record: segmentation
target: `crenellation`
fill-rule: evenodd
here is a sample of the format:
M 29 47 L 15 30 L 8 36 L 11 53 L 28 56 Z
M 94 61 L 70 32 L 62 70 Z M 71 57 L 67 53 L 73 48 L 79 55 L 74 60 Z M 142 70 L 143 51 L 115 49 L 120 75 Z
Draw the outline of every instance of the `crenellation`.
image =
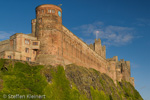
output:
M 118 62 L 118 56 L 114 56 L 113 58 L 108 58 L 107 61 L 114 61 Z
M 73 63 L 77 65 L 95 69 L 101 72 L 106 74 L 112 78 L 116 85 L 116 81 L 126 80 L 127 81 L 134 85 L 134 78 L 131 77 L 130 70 L 130 61 L 125 61 L 121 58 L 119 62 L 118 60 L 118 56 L 114 56 L 113 58 L 106 59 L 106 48 L 105 46 L 101 44 L 101 40 L 99 39 L 95 39 L 95 43 L 88 45 L 74 34 L 68 29 L 64 26 L 62 24 L 62 10 L 59 6 L 48 4 L 44 4 L 46 5 L 41 5 L 36 8 L 36 19 L 33 19 L 31 25 L 32 23 L 32 33 L 30 34 L 17 33 L 11 36 L 9 40 L 4 41 L 0 42 L 0 48 L 2 48 L 0 52 L 0 58 L 11 59 L 15 59 L 19 60 L 37 62 L 41 64 L 49 65 L 50 64 L 52 65 L 56 65 L 60 64 L 65 66 L 65 65 Z
M 91 44 L 88 46 L 93 50 L 94 50 L 94 46 L 95 45 Z
M 120 62 L 124 62 L 124 59 L 120 59 Z

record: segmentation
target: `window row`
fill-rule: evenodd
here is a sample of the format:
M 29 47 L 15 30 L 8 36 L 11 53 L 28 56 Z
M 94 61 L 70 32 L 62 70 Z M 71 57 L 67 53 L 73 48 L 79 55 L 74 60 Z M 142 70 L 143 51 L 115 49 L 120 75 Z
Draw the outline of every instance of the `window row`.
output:
M 37 14 L 44 13 L 55 13 L 56 12 L 53 8 L 52 10 L 50 9 L 46 10 L 41 10 L 37 11 Z M 61 11 L 58 11 L 59 18 L 60 17 L 62 16 Z
M 31 57 L 26 57 L 26 61 L 31 61 Z M 12 56 L 10 55 L 9 54 L 8 59 L 12 59 Z
M 55 13 L 55 10 L 53 9 L 49 9 L 48 8 L 47 13 Z M 40 12 L 44 13 L 46 11 L 44 10 L 39 11 L 41 10 L 37 11 L 38 15 Z
M 30 40 L 26 39 L 25 40 L 25 44 L 29 45 L 30 44 Z M 38 42 L 33 42 L 32 45 L 38 45 Z

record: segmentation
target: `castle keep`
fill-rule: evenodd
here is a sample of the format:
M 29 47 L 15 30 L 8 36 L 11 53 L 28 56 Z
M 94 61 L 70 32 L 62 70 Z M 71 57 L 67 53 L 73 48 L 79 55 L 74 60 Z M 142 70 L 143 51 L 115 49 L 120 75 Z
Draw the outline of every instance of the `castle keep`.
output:
M 112 57 L 114 58 L 106 59 L 106 47 L 101 45 L 101 41 L 100 39 L 96 39 L 94 44 L 87 45 L 86 43 L 85 43 L 70 31 L 66 27 L 62 25 L 62 9 L 58 6 L 50 4 L 44 4 L 46 5 L 41 5 L 36 8 L 36 19 L 32 19 L 32 33 L 30 34 L 17 33 L 11 36 L 10 35 L 10 39 L 3 41 L 0 42 L 0 58 L 9 59 L 13 59 L 27 61 L 36 62 L 47 65 L 49 64 L 53 65 L 57 65 L 60 64 L 65 66 L 65 65 L 73 63 L 77 65 L 82 66 L 89 68 L 93 68 L 101 72 L 106 74 L 111 77 L 114 81 L 116 84 L 116 80 L 121 81 L 121 80 L 125 80 L 129 82 L 134 85 L 134 79 L 135 78 L 131 77 L 130 70 L 130 61 L 124 61 L 122 58 L 119 62 L 117 56 Z

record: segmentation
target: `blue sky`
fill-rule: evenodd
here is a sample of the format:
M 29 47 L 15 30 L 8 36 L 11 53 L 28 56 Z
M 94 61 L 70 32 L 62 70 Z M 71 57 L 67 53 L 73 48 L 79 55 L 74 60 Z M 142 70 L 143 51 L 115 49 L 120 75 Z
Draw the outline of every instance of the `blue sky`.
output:
M 17 32 L 27 33 L 31 33 L 31 19 L 35 19 L 35 10 L 36 6 L 43 4 L 56 4 L 54 5 L 62 4 L 62 8 L 63 12 L 62 15 L 63 21 L 63 25 L 67 27 L 71 31 L 80 38 L 87 43 L 93 43 L 96 37 L 95 32 L 98 30 L 97 37 L 102 39 L 102 44 L 106 45 L 106 49 L 107 49 L 106 53 L 107 58 L 115 56 L 119 56 L 119 59 L 123 59 L 131 61 L 131 76 L 135 78 L 135 87 L 140 93 L 145 100 L 150 100 L 150 71 L 150 40 L 150 1 L 148 0 L 56 0 L 0 0 L 0 13 L 1 11 L 0 18 L 0 41 L 3 40 L 8 39 L 9 36 Z

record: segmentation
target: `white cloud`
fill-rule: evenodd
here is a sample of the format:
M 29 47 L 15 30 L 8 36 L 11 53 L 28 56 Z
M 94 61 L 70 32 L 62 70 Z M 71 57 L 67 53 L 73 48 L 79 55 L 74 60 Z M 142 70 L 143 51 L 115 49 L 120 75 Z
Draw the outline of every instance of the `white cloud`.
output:
M 116 45 L 116 46 L 120 45 L 124 45 L 132 41 L 133 37 L 134 39 L 133 33 L 133 29 L 131 28 L 126 27 L 114 26 L 107 26 L 103 29 L 101 29 L 101 31 L 99 33 L 99 38 L 106 39 L 106 42 L 105 40 L 104 44 L 109 45 Z
M 8 38 L 16 32 L 12 32 L 0 31 L 0 40 L 10 39 Z
M 76 27 L 72 28 L 74 30 L 79 30 L 84 34 L 87 36 L 88 36 L 95 31 L 95 30 L 100 28 L 103 24 L 103 22 L 96 22 L 92 24 L 87 24 Z
M 104 23 L 102 22 L 95 22 L 97 23 L 82 25 L 78 27 L 72 29 L 77 30 L 84 34 L 85 36 L 95 35 L 97 34 L 97 37 L 103 39 L 105 39 L 105 41 L 101 41 L 104 43 L 102 44 L 109 45 L 113 45 L 117 46 L 124 45 L 129 43 L 135 38 L 134 33 L 134 29 L 132 28 L 127 27 L 115 26 L 110 25 L 108 26 L 104 26 Z M 91 38 L 90 36 L 89 38 Z M 86 35 L 85 34 L 86 32 Z

